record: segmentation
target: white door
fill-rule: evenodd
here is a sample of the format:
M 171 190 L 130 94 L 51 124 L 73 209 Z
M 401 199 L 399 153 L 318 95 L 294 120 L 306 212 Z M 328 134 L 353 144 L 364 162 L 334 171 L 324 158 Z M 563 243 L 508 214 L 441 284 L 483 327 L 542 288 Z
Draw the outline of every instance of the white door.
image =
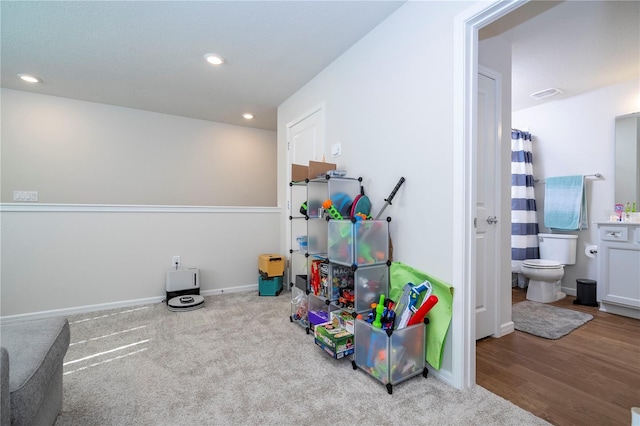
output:
M 496 333 L 497 329 L 497 291 L 500 277 L 499 270 L 499 244 L 497 220 L 497 198 L 499 194 L 498 168 L 500 164 L 499 158 L 498 121 L 498 85 L 495 77 L 490 77 L 488 72 L 481 71 L 478 75 L 477 139 L 476 192 L 476 339 L 480 339 Z
M 287 125 L 287 147 L 289 151 L 288 160 L 290 174 L 290 164 L 294 164 L 307 165 L 310 160 L 317 161 L 321 161 L 324 153 L 324 111 L 323 107 L 318 107 L 311 112 L 303 116 L 299 119 Z
M 324 139 L 325 129 L 324 107 L 321 105 L 287 124 L 287 179 L 291 182 L 291 164 L 308 165 L 309 160 L 322 161 L 325 145 Z M 292 209 L 298 210 L 300 206 L 306 199 L 306 188 L 296 187 L 287 193 L 287 218 L 293 214 Z M 306 224 L 302 221 L 293 221 L 285 226 L 286 231 L 287 251 L 292 248 L 295 235 L 306 235 Z M 304 265 L 290 265 L 292 270 L 298 272 L 307 267 Z

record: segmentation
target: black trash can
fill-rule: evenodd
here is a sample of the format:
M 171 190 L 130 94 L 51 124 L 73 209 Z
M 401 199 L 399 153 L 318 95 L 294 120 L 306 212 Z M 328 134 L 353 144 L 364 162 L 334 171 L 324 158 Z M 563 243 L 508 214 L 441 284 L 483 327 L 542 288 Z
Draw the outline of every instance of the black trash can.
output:
M 585 279 L 577 279 L 577 288 L 576 286 L 577 294 L 575 301 L 574 299 L 574 304 L 597 307 L 598 305 L 596 296 L 597 292 L 597 283 L 595 280 Z

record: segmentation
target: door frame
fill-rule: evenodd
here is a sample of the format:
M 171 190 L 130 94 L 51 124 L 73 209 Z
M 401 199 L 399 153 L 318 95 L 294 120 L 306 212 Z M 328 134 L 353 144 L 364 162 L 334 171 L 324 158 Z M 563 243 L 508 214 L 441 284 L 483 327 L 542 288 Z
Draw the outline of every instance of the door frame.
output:
M 475 146 L 475 134 L 477 123 L 478 30 L 528 2 L 528 0 L 499 0 L 493 3 L 478 3 L 457 16 L 454 21 L 454 73 L 453 188 L 454 195 L 453 204 L 453 287 L 459 290 L 453 300 L 453 311 L 457 314 L 452 317 L 452 373 L 451 382 L 456 387 L 466 389 L 474 386 L 476 377 L 475 324 L 475 258 L 476 252 L 473 222 L 476 197 L 474 183 L 476 155 Z

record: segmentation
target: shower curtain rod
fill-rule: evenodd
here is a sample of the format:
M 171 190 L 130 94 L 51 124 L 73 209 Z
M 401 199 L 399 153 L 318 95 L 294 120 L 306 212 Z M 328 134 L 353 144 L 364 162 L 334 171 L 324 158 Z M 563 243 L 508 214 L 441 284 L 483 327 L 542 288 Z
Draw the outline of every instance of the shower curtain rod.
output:
M 599 179 L 603 177 L 603 175 L 599 173 L 597 173 L 593 174 L 583 175 L 586 177 L 594 177 L 597 179 Z M 539 182 L 544 183 L 546 179 L 547 178 L 537 179 L 534 178 L 534 182 Z

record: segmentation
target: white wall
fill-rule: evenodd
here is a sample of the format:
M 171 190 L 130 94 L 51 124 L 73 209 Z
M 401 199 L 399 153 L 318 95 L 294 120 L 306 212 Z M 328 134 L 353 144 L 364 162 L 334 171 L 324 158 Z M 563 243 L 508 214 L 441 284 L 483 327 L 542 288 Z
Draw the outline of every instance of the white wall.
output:
M 201 269 L 201 289 L 204 294 L 257 288 L 257 256 L 262 253 L 279 253 L 282 211 L 276 206 L 276 136 L 273 132 L 11 90 L 2 89 L 2 204 L 0 208 L 1 232 L 1 313 L 3 321 L 30 317 L 64 315 L 73 312 L 160 300 L 165 292 L 164 274 L 171 266 L 172 255 L 181 255 L 184 265 Z M 13 190 L 38 190 L 39 203 L 11 203 Z
M 589 229 L 576 232 L 578 236 L 577 258 L 576 265 L 565 267 L 563 286 L 567 293 L 575 295 L 576 279 L 584 278 L 597 280 L 597 260 L 589 258 L 584 254 L 584 246 L 598 243 L 597 229 L 593 222 L 608 220 L 607 211 L 612 210 L 614 205 L 615 175 L 614 161 L 615 117 L 640 110 L 640 81 L 636 79 L 625 83 L 607 87 L 577 96 L 551 102 L 534 107 L 514 112 L 512 118 L 513 126 L 517 128 L 527 128 L 533 134 L 533 152 L 534 174 L 537 179 L 553 176 L 602 173 L 603 178 L 599 179 L 587 178 L 587 194 Z M 548 228 L 544 227 L 544 183 L 536 183 L 536 199 L 541 232 L 549 232 Z
M 3 321 L 12 316 L 26 317 L 54 316 L 126 305 L 160 301 L 165 293 L 165 272 L 171 268 L 172 255 L 181 255 L 183 266 L 200 268 L 201 292 L 206 295 L 229 291 L 257 289 L 258 273 L 257 264 L 260 253 L 279 253 L 280 208 L 226 209 L 222 208 L 173 210 L 109 208 L 83 210 L 79 205 L 65 211 L 45 207 L 35 211 L 6 211 L 11 207 L 4 207 L 0 215 L 2 226 L 1 312 Z
M 462 2 L 409 2 L 357 43 L 343 55 L 280 106 L 278 111 L 279 183 L 281 205 L 285 205 L 287 185 L 286 152 L 286 125 L 323 102 L 326 106 L 326 159 L 347 170 L 350 176 L 362 176 L 365 189 L 372 201 L 374 214 L 383 206 L 384 200 L 402 175 L 407 180 L 385 213 L 393 218 L 390 227 L 394 248 L 394 260 L 401 261 L 451 283 L 453 264 L 452 182 L 453 156 L 453 25 L 455 16 L 470 5 Z M 439 376 L 445 380 L 451 379 L 452 371 L 451 339 L 449 335 Z M 331 158 L 330 146 L 338 141 L 342 144 L 342 156 Z M 282 219 L 285 223 L 289 214 L 285 211 Z
M 2 89 L 2 202 L 12 202 L 13 190 L 37 191 L 40 203 L 223 206 L 276 206 L 276 132 L 187 118 L 7 89 Z

